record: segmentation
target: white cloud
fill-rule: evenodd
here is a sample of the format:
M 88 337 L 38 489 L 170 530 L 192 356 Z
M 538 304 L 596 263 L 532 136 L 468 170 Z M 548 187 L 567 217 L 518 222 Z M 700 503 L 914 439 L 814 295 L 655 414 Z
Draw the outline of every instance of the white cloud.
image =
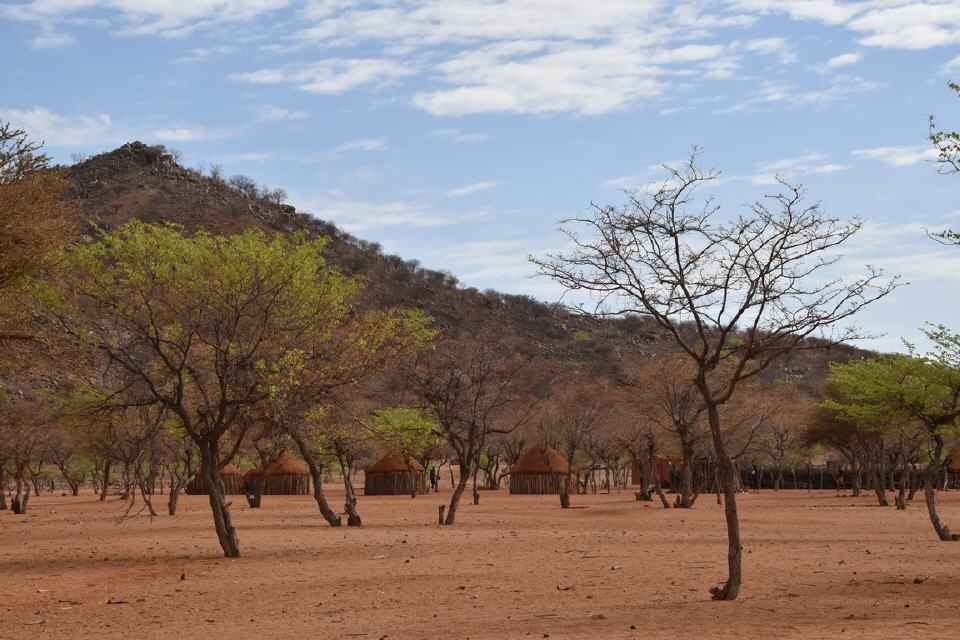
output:
M 835 68 L 852 65 L 857 63 L 862 59 L 862 55 L 858 53 L 846 53 L 830 58 L 826 63 L 828 67 Z
M 857 34 L 861 45 L 888 48 L 917 50 L 960 43 L 960 3 L 956 0 L 861 0 L 857 2 L 840 2 L 836 0 L 728 0 L 728 6 L 734 9 L 751 13 L 784 13 L 796 20 L 814 20 L 829 25 L 843 26 Z
M 443 195 L 449 197 L 460 197 L 470 195 L 491 189 L 499 184 L 495 181 L 482 181 L 473 183 L 446 191 Z
M 100 18 L 105 16 L 118 32 L 124 35 L 157 35 L 167 37 L 182 37 L 198 29 L 209 28 L 222 23 L 246 21 L 282 8 L 290 4 L 290 0 L 34 0 L 25 3 L 0 5 L 0 16 L 8 19 L 35 23 L 47 28 L 56 23 L 96 16 Z
M 276 158 L 275 154 L 268 152 L 247 152 L 243 153 L 226 154 L 215 156 L 212 161 L 226 164 L 264 162 L 272 160 Z
M 677 6 L 657 0 L 595 0 L 589 3 L 524 0 L 478 3 L 468 0 L 401 1 L 387 4 L 314 3 L 302 14 L 305 22 L 314 22 L 294 34 L 295 46 L 325 48 L 364 46 L 384 52 L 383 62 L 403 65 L 441 85 L 424 87 L 410 98 L 413 105 L 439 117 L 483 113 L 551 114 L 564 112 L 585 115 L 603 114 L 661 98 L 676 78 L 729 79 L 737 76 L 743 55 L 777 55 L 783 63 L 796 58 L 785 38 L 770 37 L 730 45 L 714 42 L 714 30 L 739 28 L 753 23 L 753 17 L 717 6 Z M 247 81 L 269 82 L 298 81 L 290 70 L 265 69 L 243 76 Z
M 72 45 L 75 41 L 74 37 L 68 34 L 47 29 L 43 29 L 32 41 L 32 48 L 36 50 L 40 50 L 56 48 Z
M 530 238 L 517 238 L 515 239 L 497 239 L 456 243 L 445 247 L 438 254 L 443 263 L 452 265 L 464 279 L 479 280 L 491 278 L 527 278 L 535 275 L 536 267 L 527 259 L 532 250 L 538 254 L 548 252 L 546 248 L 539 250 L 535 247 Z
M 928 230 L 941 228 L 942 224 L 919 221 L 900 223 L 893 223 L 880 220 L 868 220 L 857 234 L 843 247 L 844 259 L 837 267 L 838 272 L 856 272 L 864 263 L 880 265 L 889 273 L 900 274 L 906 282 L 917 283 L 925 280 L 942 282 L 947 281 L 960 283 L 960 252 L 948 247 L 938 247 L 927 235 Z
M 614 178 L 605 181 L 601 184 L 604 188 L 620 190 L 628 190 L 636 188 L 641 185 L 649 181 L 648 179 L 638 175 L 625 175 Z
M 294 21 L 271 20 L 274 12 L 293 3 L 289 0 L 37 0 L 0 7 L 0 15 L 55 27 L 72 20 L 106 15 L 113 27 L 124 34 L 175 37 L 232 23 L 262 20 L 249 29 L 261 39 L 260 50 L 283 54 L 317 49 L 325 53 L 318 59 L 253 69 L 232 75 L 235 80 L 262 85 L 286 84 L 317 95 L 339 95 L 356 89 L 390 87 L 409 77 L 418 76 L 417 90 L 406 98 L 415 106 L 439 117 L 486 113 L 598 115 L 652 103 L 669 114 L 678 108 L 657 104 L 707 81 L 721 81 L 756 76 L 743 72 L 750 60 L 775 55 L 781 64 L 795 63 L 798 56 L 790 40 L 776 34 L 749 39 L 726 37 L 768 13 L 783 13 L 795 20 L 814 20 L 850 29 L 871 46 L 917 47 L 927 36 L 945 44 L 959 31 L 953 13 L 960 10 L 960 0 L 931 0 L 926 10 L 910 0 L 863 0 L 853 3 L 836 0 L 715 0 L 703 3 L 669 3 L 662 0 L 597 0 L 587 3 L 570 0 L 506 0 L 478 3 L 474 0 L 398 0 L 368 3 L 313 0 L 300 9 Z M 792 104 L 829 104 L 856 92 L 837 86 L 818 90 L 789 88 Z M 233 53 L 240 48 L 232 41 L 191 49 L 176 61 L 196 61 Z M 844 54 L 831 60 L 830 65 L 851 64 L 856 54 Z M 766 94 L 753 102 L 772 105 L 780 101 Z M 890 38 L 903 40 L 897 45 L 884 44 Z
M 375 151 L 384 149 L 388 146 L 385 139 L 359 139 L 340 144 L 334 149 L 334 153 L 340 153 L 348 151 Z
M 760 83 L 757 93 L 753 98 L 719 110 L 720 113 L 736 113 L 783 104 L 796 107 L 808 107 L 821 108 L 836 104 L 855 94 L 872 91 L 880 87 L 879 83 L 868 81 L 858 77 L 842 75 L 837 75 L 830 79 L 829 83 L 819 88 L 811 89 L 800 89 L 790 82 L 765 80 Z
M 265 105 L 257 108 L 258 119 L 269 122 L 278 122 L 294 120 L 301 120 L 307 118 L 308 114 L 303 111 L 297 111 L 269 105 Z
M 930 161 L 938 159 L 938 151 L 934 147 L 923 145 L 924 146 L 889 146 L 863 149 L 859 149 L 852 152 L 855 157 L 880 161 L 890 166 L 897 167 L 911 166 L 924 161 Z
M 174 58 L 173 62 L 183 64 L 198 62 L 213 59 L 232 54 L 238 51 L 236 47 L 228 45 L 219 45 L 210 47 L 196 48 L 191 49 L 181 56 Z
M 238 134 L 240 129 L 212 128 L 200 125 L 133 123 L 125 121 L 117 121 L 108 114 L 80 115 L 68 115 L 55 113 L 44 107 L 37 106 L 30 109 L 10 109 L 0 108 L 0 120 L 7 121 L 24 130 L 34 139 L 44 141 L 49 147 L 83 148 L 99 148 L 139 139 L 149 142 L 187 142 L 228 138 Z
M 456 128 L 445 128 L 431 132 L 429 137 L 447 140 L 457 143 L 473 143 L 488 140 L 490 136 L 488 134 L 480 132 L 466 132 Z
M 944 75 L 948 75 L 956 73 L 960 70 L 960 54 L 947 62 L 940 68 L 940 73 Z
M 225 129 L 213 129 L 203 126 L 175 126 L 173 127 L 163 127 L 151 130 L 148 134 L 151 139 L 166 142 L 189 142 L 205 140 L 212 140 L 229 138 L 236 134 L 236 131 Z
M 851 169 L 849 165 L 830 162 L 827 155 L 819 152 L 814 152 L 801 156 L 786 158 L 759 165 L 756 173 L 747 178 L 750 182 L 760 185 L 777 184 L 777 178 L 792 179 L 810 175 L 829 174 Z
M 394 227 L 403 227 L 421 229 L 453 225 L 464 221 L 464 216 L 438 212 L 429 204 L 400 201 L 372 202 L 357 200 L 337 190 L 320 197 L 305 200 L 290 198 L 298 202 L 298 208 L 314 212 L 321 218 L 331 220 L 340 227 L 352 233 L 375 229 Z
M 324 95 L 336 95 L 366 85 L 382 85 L 412 74 L 413 70 L 399 63 L 385 59 L 346 59 L 333 58 L 301 66 L 292 66 L 284 68 L 269 68 L 233 75 L 232 79 L 255 84 L 291 84 L 306 92 Z
M 15 126 L 24 129 L 34 140 L 40 140 L 53 147 L 73 147 L 91 145 L 110 144 L 119 140 L 116 127 L 108 114 L 72 116 L 57 114 L 44 107 L 35 107 L 29 110 L 7 109 L 0 108 L 0 119 L 11 123 Z
M 746 50 L 767 55 L 777 55 L 781 63 L 788 64 L 795 62 L 798 58 L 796 53 L 786 39 L 781 37 L 770 37 L 748 41 L 743 45 Z

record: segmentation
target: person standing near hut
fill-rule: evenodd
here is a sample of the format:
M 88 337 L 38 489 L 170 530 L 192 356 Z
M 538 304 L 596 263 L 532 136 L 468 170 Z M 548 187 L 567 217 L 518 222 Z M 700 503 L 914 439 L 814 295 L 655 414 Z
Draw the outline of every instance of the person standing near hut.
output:
M 431 465 L 429 471 L 429 478 L 431 487 L 436 494 L 438 492 L 439 474 L 438 470 L 435 465 Z
M 757 465 L 753 465 L 750 472 L 750 483 L 752 491 L 756 493 L 760 492 L 761 475 Z

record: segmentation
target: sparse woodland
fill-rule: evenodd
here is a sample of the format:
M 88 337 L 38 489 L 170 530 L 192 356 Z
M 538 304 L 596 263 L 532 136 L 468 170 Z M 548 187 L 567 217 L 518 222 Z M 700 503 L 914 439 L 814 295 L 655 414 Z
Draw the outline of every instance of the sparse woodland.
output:
M 444 487 L 439 523 L 454 527 L 487 492 L 508 487 L 513 465 L 535 448 L 558 495 L 557 508 L 574 508 L 583 494 L 620 491 L 674 509 L 724 509 L 727 575 L 711 592 L 717 600 L 735 600 L 750 572 L 741 537 L 739 495 L 750 490 L 786 491 L 825 488 L 875 495 L 878 505 L 902 510 L 921 492 L 936 540 L 960 540 L 938 510 L 937 494 L 951 483 L 960 412 L 960 327 L 928 326 L 929 352 L 908 344 L 899 356 L 855 350 L 855 314 L 902 286 L 896 276 L 866 265 L 858 275 L 836 273 L 837 260 L 863 223 L 833 217 L 800 186 L 786 183 L 744 208 L 728 211 L 709 197 L 717 172 L 701 167 L 698 149 L 653 188 L 631 191 L 622 205 L 600 205 L 561 223 L 569 251 L 531 258 L 540 272 L 587 301 L 570 310 L 524 297 L 465 289 L 449 273 L 425 270 L 285 205 L 284 191 L 264 189 L 248 178 L 184 169 L 164 149 L 135 143 L 67 168 L 54 166 L 28 134 L 3 123 L 0 127 L 0 509 L 30 514 L 31 498 L 49 491 L 122 502 L 117 518 L 176 518 L 179 497 L 190 486 L 207 496 L 215 534 L 225 557 L 241 557 L 243 533 L 234 526 L 231 495 L 243 492 L 251 509 L 270 504 L 270 476 L 302 468 L 324 528 L 365 524 L 358 474 L 386 454 L 393 456 L 390 482 L 419 499 Z M 958 173 L 958 137 L 931 120 L 930 138 L 948 177 Z M 165 181 L 170 200 L 145 211 L 137 189 L 153 180 Z M 943 230 L 929 241 L 960 244 L 957 231 Z M 344 504 L 331 504 L 325 489 L 343 488 Z

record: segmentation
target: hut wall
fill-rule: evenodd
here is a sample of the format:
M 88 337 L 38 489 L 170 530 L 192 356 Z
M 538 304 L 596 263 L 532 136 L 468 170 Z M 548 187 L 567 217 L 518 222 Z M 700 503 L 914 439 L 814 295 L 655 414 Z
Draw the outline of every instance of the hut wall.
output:
M 267 485 L 264 491 L 264 495 L 310 495 L 310 480 L 309 476 L 298 475 L 294 474 L 270 474 L 267 481 Z
M 221 474 L 220 477 L 224 486 L 224 491 L 226 495 L 238 495 L 242 494 L 242 476 L 239 474 Z M 202 477 L 198 476 L 194 476 L 187 485 L 184 492 L 189 495 L 206 495 L 206 491 L 203 485 Z
M 509 481 L 510 485 L 509 489 L 511 494 L 559 494 L 561 477 L 557 474 L 543 473 L 535 474 L 511 474 Z
M 411 495 L 415 483 L 417 495 L 427 493 L 426 484 L 426 473 L 422 471 L 386 471 L 382 472 L 369 472 L 365 473 L 364 495 Z

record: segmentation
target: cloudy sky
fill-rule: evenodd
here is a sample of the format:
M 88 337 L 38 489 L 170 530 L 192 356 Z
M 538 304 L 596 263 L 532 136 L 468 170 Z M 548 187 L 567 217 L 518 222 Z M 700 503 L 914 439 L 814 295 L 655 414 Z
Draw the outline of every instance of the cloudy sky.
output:
M 25 128 L 64 163 L 75 153 L 94 154 L 134 139 L 178 148 L 189 166 L 220 164 L 226 174 L 242 173 L 290 193 L 292 203 L 394 252 L 455 273 L 465 284 L 558 299 L 555 286 L 533 278 L 525 256 L 563 246 L 554 223 L 595 203 L 622 203 L 622 189 L 641 186 L 663 175 L 658 165 L 682 159 L 692 144 L 703 146 L 705 162 L 724 172 L 714 191 L 727 216 L 771 189 L 775 175 L 804 184 L 831 214 L 864 217 L 867 226 L 845 256 L 851 270 L 866 262 L 885 267 L 912 283 L 863 315 L 861 325 L 884 336 L 864 345 L 896 350 L 901 337 L 913 338 L 924 321 L 945 322 L 960 330 L 960 250 L 940 246 L 925 238 L 924 229 L 960 224 L 960 177 L 938 176 L 925 136 L 930 114 L 960 129 L 960 101 L 944 85 L 960 78 L 960 0 L 835 0 L 629 0 L 376 1 L 324 0 L 38 0 L 0 3 L 1 117 Z

